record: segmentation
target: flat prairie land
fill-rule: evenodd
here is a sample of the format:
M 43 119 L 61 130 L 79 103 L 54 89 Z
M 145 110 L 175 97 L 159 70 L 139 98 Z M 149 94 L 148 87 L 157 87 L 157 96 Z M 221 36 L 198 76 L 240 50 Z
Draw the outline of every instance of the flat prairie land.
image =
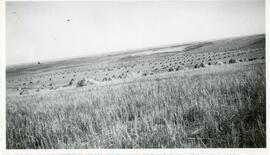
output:
M 257 148 L 266 147 L 266 95 L 265 62 L 265 35 L 255 35 L 228 39 L 143 49 L 96 57 L 89 57 L 58 61 L 7 67 L 7 82 L 6 111 L 7 127 L 6 140 L 8 149 L 73 148 L 204 148 Z

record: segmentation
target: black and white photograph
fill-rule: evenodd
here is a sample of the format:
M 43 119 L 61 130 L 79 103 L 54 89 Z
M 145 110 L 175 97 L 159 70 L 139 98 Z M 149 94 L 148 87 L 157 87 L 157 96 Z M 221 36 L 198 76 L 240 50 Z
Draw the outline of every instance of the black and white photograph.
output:
M 6 40 L 5 91 L 5 146 L 7 150 L 20 149 L 140 149 L 249 148 L 266 148 L 266 106 L 266 11 L 265 0 L 217 0 L 187 1 L 5 1 Z

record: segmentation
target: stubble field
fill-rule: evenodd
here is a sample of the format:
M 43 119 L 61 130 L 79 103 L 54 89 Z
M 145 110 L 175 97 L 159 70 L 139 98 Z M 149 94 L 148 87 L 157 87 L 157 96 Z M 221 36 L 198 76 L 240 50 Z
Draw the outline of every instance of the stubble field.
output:
M 266 147 L 266 120 L 265 67 L 265 60 L 264 35 L 230 39 L 207 43 L 190 44 L 166 48 L 149 49 L 142 52 L 133 52 L 125 55 L 119 54 L 98 58 L 97 60 L 81 59 L 68 60 L 60 62 L 8 68 L 7 73 L 7 148 L 31 148 L 35 149 L 42 148 L 197 148 L 210 147 L 214 148 L 260 147 Z M 82 83 L 83 78 L 91 80 L 86 80 Z

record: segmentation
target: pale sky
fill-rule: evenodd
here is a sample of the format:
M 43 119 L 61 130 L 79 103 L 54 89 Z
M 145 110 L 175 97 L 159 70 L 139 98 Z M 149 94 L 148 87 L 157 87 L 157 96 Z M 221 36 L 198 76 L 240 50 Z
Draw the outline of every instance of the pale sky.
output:
M 73 57 L 87 56 L 105 53 L 112 51 L 118 51 L 171 44 L 203 40 L 216 39 L 237 36 L 265 33 L 265 5 L 263 0 L 253 1 L 206 1 L 196 2 L 192 1 L 166 2 L 7 2 L 6 15 L 6 19 L 7 65 L 31 62 L 43 61 Z

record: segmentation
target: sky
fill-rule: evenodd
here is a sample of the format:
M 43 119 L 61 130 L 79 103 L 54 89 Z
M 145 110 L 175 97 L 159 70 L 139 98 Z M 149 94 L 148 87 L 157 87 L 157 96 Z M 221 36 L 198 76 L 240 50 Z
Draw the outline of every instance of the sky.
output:
M 41 61 L 48 61 L 76 57 L 98 55 L 115 51 L 124 51 L 142 48 L 204 40 L 208 40 L 239 36 L 265 33 L 265 5 L 263 0 L 254 0 L 252 1 L 196 1 L 145 2 L 76 2 L 7 2 L 6 7 L 6 63 L 9 65 Z

